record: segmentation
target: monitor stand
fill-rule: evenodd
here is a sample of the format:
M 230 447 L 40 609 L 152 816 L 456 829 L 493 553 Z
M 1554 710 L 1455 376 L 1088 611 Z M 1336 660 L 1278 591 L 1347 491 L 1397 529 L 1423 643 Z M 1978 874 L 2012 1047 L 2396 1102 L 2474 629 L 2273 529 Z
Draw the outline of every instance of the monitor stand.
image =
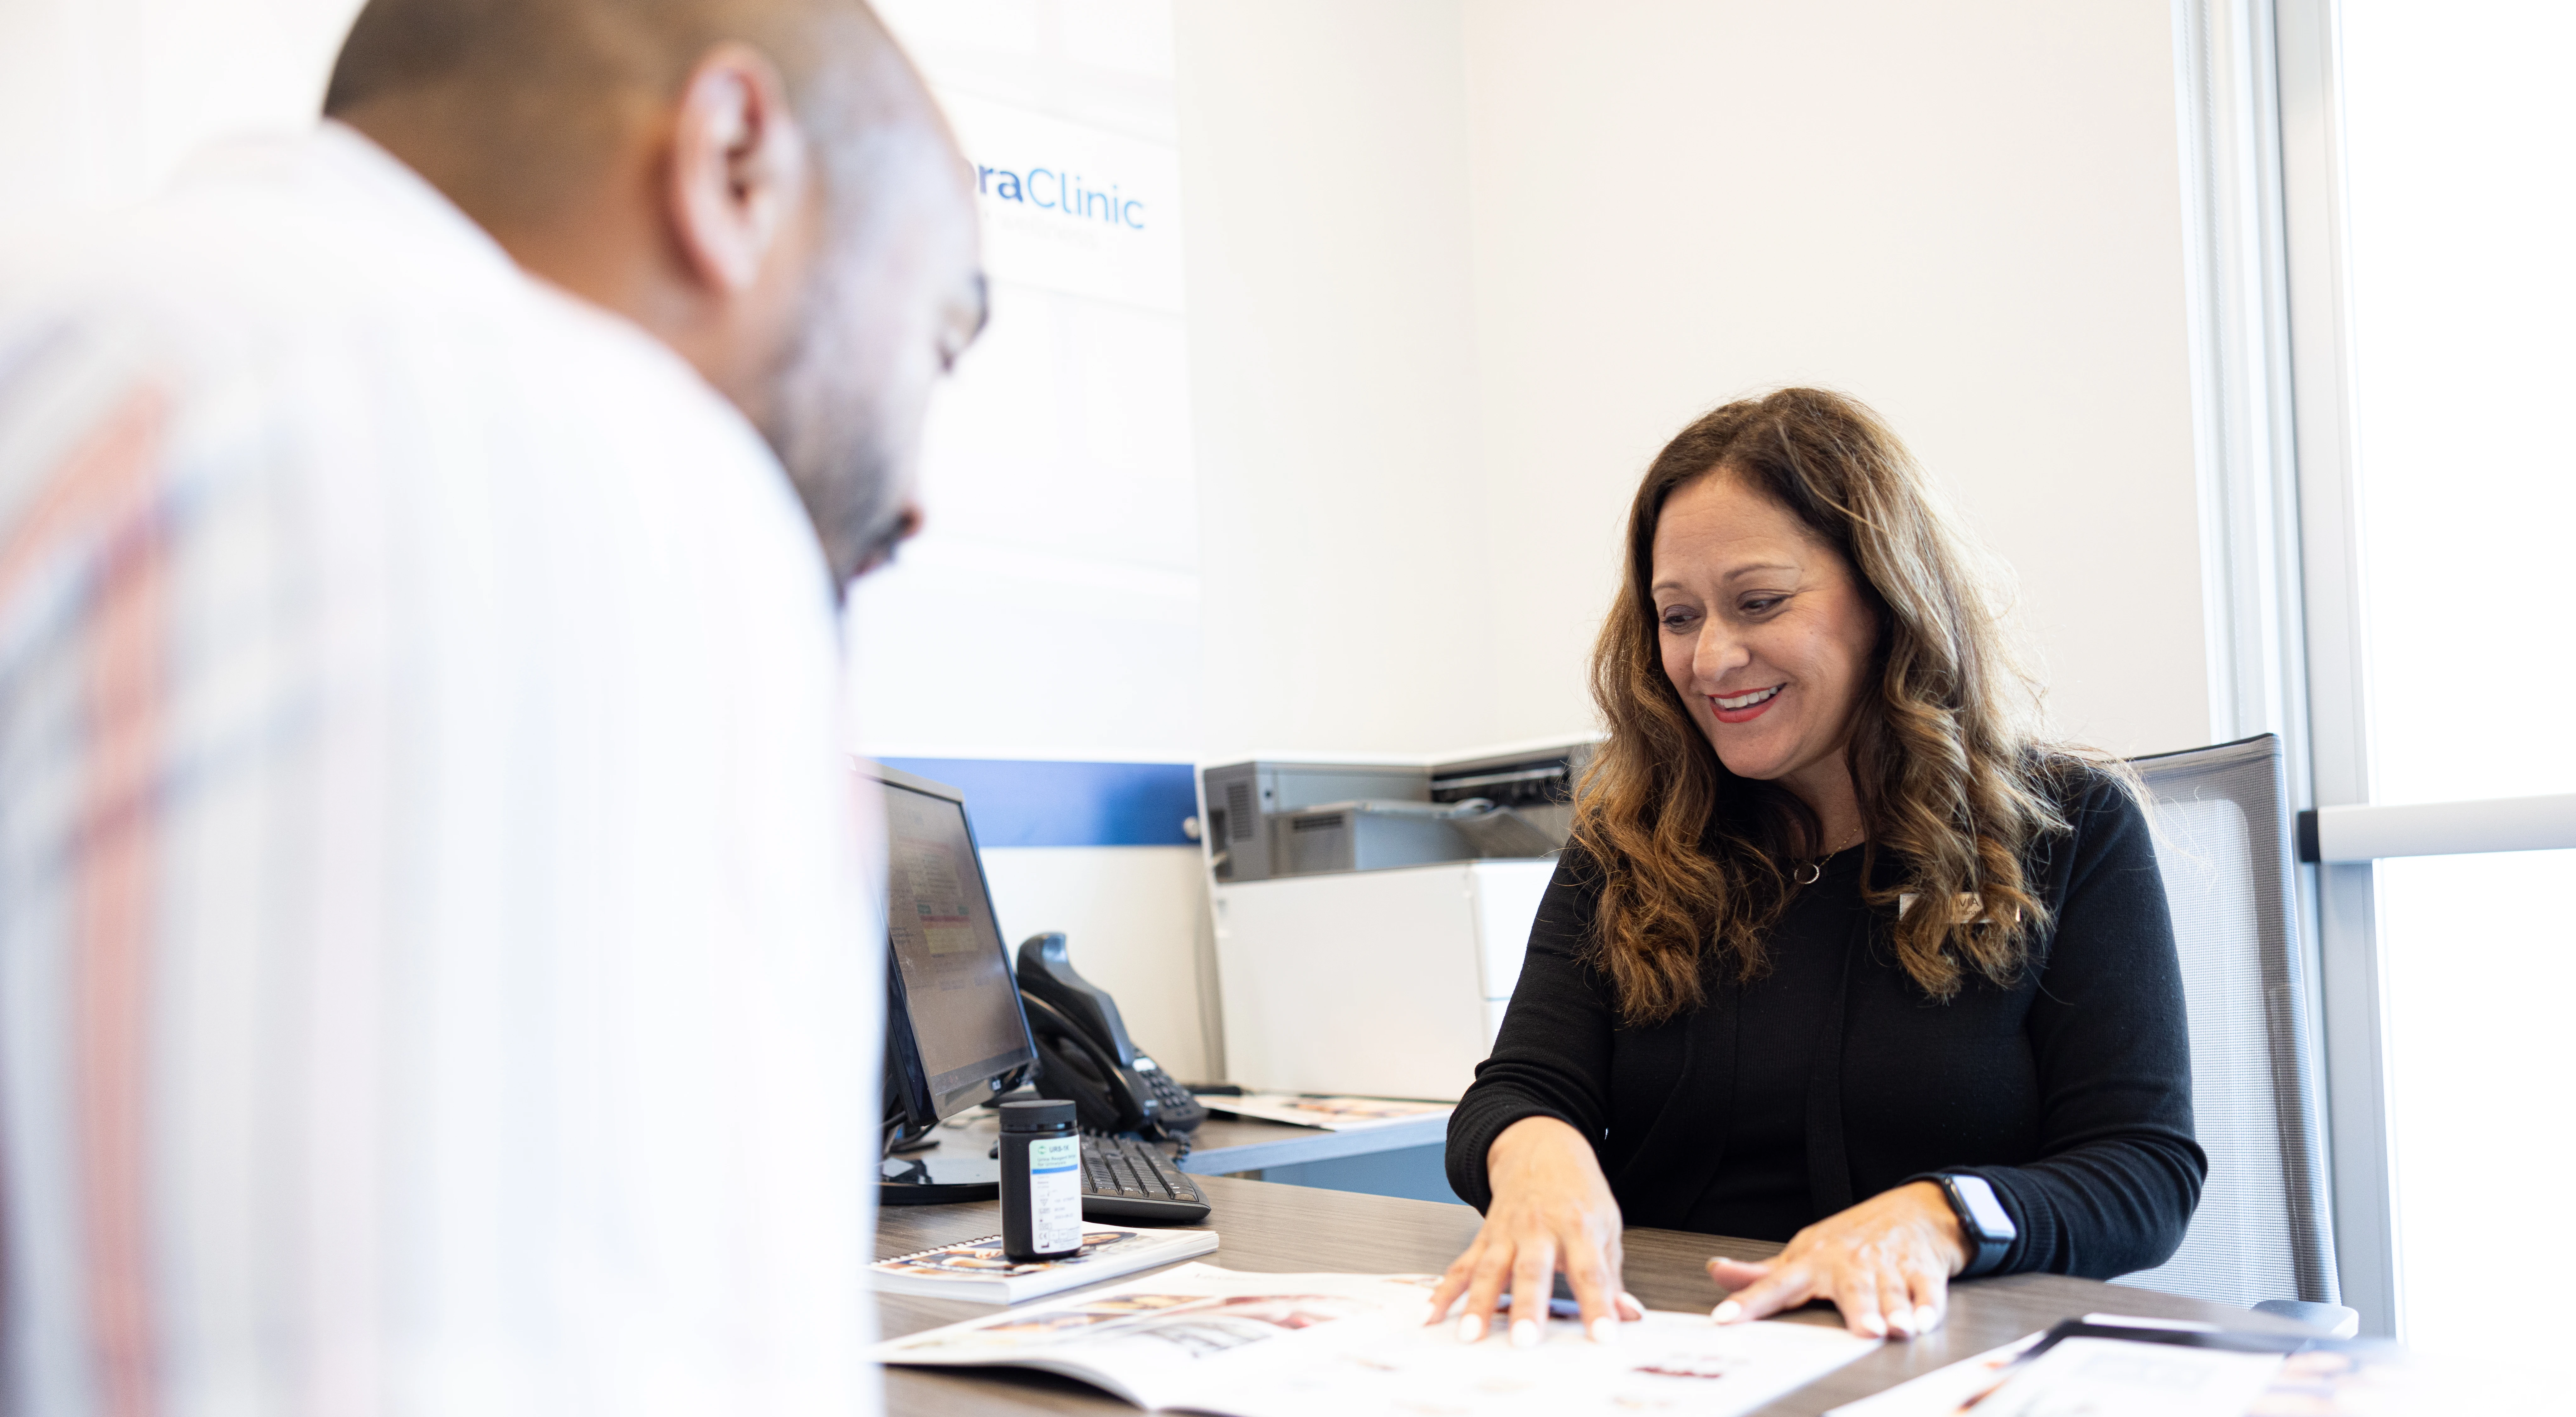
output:
M 955 1156 L 928 1155 L 888 1157 L 881 1162 L 879 1204 L 883 1206 L 934 1204 L 998 1199 L 999 1163 L 993 1158 L 979 1155 Z

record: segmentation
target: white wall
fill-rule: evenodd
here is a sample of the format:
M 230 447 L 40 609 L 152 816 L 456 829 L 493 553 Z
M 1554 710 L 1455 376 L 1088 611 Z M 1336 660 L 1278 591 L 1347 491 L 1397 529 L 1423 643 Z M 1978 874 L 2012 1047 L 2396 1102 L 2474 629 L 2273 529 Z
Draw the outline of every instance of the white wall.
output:
M 1219 1072 L 1203 1022 L 1197 946 L 1206 911 L 1201 854 L 1196 847 L 1115 847 L 987 848 L 982 852 L 999 924 L 1010 947 L 1042 930 L 1066 933 L 1070 957 L 1081 974 L 1113 995 L 1134 1041 L 1175 1077 L 1196 1082 Z
M 63 215 L 108 210 L 147 197 L 206 139 L 243 130 L 296 128 L 313 122 L 332 58 L 360 0 L 12 0 L 0 10 L 0 205 L 0 235 Z
M 2208 741 L 2170 12 L 2163 0 L 1766 3 L 1761 0 L 1407 0 L 1262 6 L 1183 0 L 1176 7 L 1183 174 L 1193 204 L 1192 335 L 1204 525 L 1211 743 L 1429 753 L 1463 742 L 1547 735 L 1589 722 L 1580 666 L 1613 584 L 1623 504 L 1660 442 L 1716 402 L 1780 382 L 1821 382 L 1862 396 L 1890 418 L 2014 567 L 2065 730 L 2123 753 Z
M 1194 221 L 1188 257 L 1193 400 L 1200 468 L 1208 757 L 1219 760 L 1270 747 L 1419 754 L 1488 740 L 1495 703 L 1477 681 L 1491 666 L 1490 597 L 1496 563 L 1483 533 L 1487 491 L 1479 454 L 1465 26 L 1456 0 L 1302 0 L 1294 5 L 1182 0 L 1175 7 L 1182 174 Z

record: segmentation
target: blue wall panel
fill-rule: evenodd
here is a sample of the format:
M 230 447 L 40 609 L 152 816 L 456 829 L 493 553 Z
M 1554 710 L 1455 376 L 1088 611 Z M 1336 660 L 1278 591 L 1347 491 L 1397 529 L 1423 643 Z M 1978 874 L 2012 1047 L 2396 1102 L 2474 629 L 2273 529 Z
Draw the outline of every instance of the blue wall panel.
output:
M 1190 764 L 910 758 L 885 758 L 885 765 L 961 789 L 980 847 L 1135 846 L 1191 845 L 1181 824 L 1196 813 L 1194 770 Z

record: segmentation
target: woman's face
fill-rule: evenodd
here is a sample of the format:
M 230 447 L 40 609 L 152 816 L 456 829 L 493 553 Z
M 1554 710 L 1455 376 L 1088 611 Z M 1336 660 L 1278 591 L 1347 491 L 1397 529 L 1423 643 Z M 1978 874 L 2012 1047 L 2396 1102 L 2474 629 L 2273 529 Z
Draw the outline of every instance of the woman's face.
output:
M 1779 781 L 1814 806 L 1818 788 L 1845 772 L 1842 756 L 1877 635 L 1876 620 L 1857 576 L 1838 551 L 1816 540 L 1790 512 L 1721 470 L 1671 493 L 1655 530 L 1650 586 L 1664 671 L 1721 760 L 1738 777 Z

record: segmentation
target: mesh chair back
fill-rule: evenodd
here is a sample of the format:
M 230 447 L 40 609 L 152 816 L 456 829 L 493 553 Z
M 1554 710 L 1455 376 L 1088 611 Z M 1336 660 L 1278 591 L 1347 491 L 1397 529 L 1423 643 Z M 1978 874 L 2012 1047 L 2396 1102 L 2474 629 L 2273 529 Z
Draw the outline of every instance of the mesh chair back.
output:
M 2188 1007 L 2196 1130 L 2211 1169 L 2181 1249 L 2163 1265 L 2120 1282 L 2238 1306 L 2281 1297 L 2339 1303 L 2317 1117 L 2306 1049 L 2307 989 L 2297 932 L 2295 861 L 2280 740 L 2268 734 L 2233 743 L 2132 760 L 2144 783 L 2181 962 Z

